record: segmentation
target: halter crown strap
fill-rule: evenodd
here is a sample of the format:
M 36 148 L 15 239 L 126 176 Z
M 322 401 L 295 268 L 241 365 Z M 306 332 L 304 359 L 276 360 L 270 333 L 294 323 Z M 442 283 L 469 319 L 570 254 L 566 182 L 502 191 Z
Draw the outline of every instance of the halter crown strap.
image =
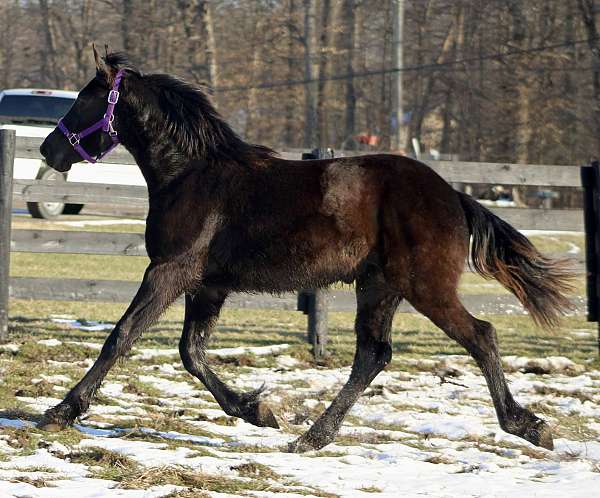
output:
M 114 80 L 112 88 L 109 92 L 107 98 L 108 104 L 107 109 L 102 119 L 93 124 L 79 133 L 70 132 L 61 119 L 58 123 L 58 128 L 67 138 L 72 146 L 83 159 L 91 163 L 95 163 L 103 158 L 119 144 L 119 141 L 117 133 L 113 126 L 114 114 L 114 110 L 120 96 L 119 88 L 124 72 L 121 68 L 117 73 Z M 94 158 L 84 150 L 80 143 L 81 139 L 99 130 L 102 130 L 110 135 L 112 142 L 109 148 Z

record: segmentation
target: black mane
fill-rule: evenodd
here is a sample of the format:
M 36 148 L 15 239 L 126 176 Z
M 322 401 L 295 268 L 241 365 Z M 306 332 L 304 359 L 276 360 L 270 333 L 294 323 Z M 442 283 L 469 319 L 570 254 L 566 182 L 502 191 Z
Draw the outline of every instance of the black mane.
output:
M 129 60 L 126 54 L 122 52 L 114 52 L 109 54 L 108 54 L 102 58 L 106 65 L 114 68 L 134 70 L 132 71 L 139 73 L 132 65 Z
M 156 96 L 159 108 L 143 109 L 153 114 L 148 124 L 160 132 L 168 134 L 179 146 L 184 154 L 191 158 L 225 159 L 239 161 L 272 157 L 277 153 L 265 146 L 250 144 L 242 140 L 221 117 L 201 88 L 176 77 L 160 73 L 144 75 L 131 64 L 125 54 L 118 52 L 106 55 L 104 62 L 113 68 L 124 69 L 140 77 L 146 90 L 152 91 Z M 140 98 L 139 105 L 147 105 Z
M 250 156 L 271 156 L 275 153 L 266 147 L 245 143 L 220 116 L 205 93 L 198 87 L 175 77 L 164 74 L 150 74 L 143 77 L 144 82 L 157 93 L 160 110 L 166 122 L 155 124 L 166 131 L 180 146 L 187 155 L 195 157 L 226 157 L 233 160 L 246 159 Z

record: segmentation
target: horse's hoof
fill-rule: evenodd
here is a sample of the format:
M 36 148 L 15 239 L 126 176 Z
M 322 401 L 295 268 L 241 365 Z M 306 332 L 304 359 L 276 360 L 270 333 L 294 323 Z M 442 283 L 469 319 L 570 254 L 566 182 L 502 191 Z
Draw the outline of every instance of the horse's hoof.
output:
M 554 449 L 552 433 L 547 423 L 539 418 L 535 417 L 535 419 L 523 433 L 515 433 L 524 439 L 535 445 L 552 451 Z
M 327 443 L 320 443 L 316 441 L 311 441 L 304 435 L 293 441 L 288 444 L 288 452 L 293 453 L 304 453 L 310 451 L 315 451 L 320 449 L 327 445 Z
M 259 402 L 256 411 L 256 415 L 259 426 L 264 427 L 269 427 L 279 429 L 280 427 L 272 411 L 266 402 Z
M 279 430 L 280 427 L 272 411 L 267 403 L 257 400 L 245 404 L 236 415 L 237 416 L 247 422 L 258 427 L 271 427 Z
M 315 436 L 315 433 L 310 430 L 294 441 L 288 444 L 288 452 L 297 453 L 303 453 L 309 451 L 316 451 L 323 448 L 333 441 L 334 435 L 331 437 L 325 435 Z
M 46 422 L 42 421 L 38 424 L 37 428 L 43 431 L 48 432 L 52 432 L 54 433 L 63 431 L 67 426 L 54 422 Z
M 37 425 L 38 429 L 48 432 L 59 432 L 69 427 L 74 422 L 64 405 L 57 405 L 57 406 L 46 411 Z
M 553 439 L 552 433 L 548 425 L 545 422 L 540 429 L 539 432 L 538 442 L 537 445 L 546 449 L 553 451 L 554 450 Z

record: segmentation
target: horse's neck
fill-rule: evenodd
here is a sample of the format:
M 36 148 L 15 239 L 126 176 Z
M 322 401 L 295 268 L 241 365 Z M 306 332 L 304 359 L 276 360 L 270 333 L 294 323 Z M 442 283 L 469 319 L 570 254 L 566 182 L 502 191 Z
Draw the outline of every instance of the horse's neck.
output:
M 145 126 L 142 120 L 134 115 L 133 119 L 127 118 L 122 122 L 126 123 L 119 132 L 123 146 L 132 154 L 146 181 L 150 194 L 163 190 L 177 178 L 187 172 L 191 166 L 191 162 L 182 155 L 177 145 L 164 133 L 160 133 L 152 127 Z

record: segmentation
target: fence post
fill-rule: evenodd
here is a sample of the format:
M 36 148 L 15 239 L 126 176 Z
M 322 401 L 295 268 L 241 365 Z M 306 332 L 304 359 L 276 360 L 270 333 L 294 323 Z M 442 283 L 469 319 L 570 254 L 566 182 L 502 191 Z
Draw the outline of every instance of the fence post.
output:
M 322 360 L 326 355 L 326 346 L 328 338 L 327 329 L 327 291 L 322 289 L 313 289 L 300 291 L 298 297 L 298 309 L 308 315 L 308 342 L 313 346 L 313 353 L 315 360 Z M 333 149 L 315 149 L 309 153 L 302 154 L 302 160 L 330 158 L 334 157 Z
M 591 322 L 597 322 L 600 308 L 600 298 L 599 293 L 600 275 L 599 271 L 600 265 L 600 168 L 598 161 L 592 161 L 591 166 L 584 166 L 580 168 L 582 185 L 584 190 L 584 220 L 586 255 L 586 281 L 587 303 L 587 320 Z M 598 340 L 598 350 L 600 354 L 600 325 L 599 323 Z
M 16 134 L 14 130 L 10 130 L 0 129 L 0 341 L 6 341 L 8 338 L 8 309 L 9 287 L 10 245 L 11 237 L 12 196 L 13 165 L 14 161 Z

